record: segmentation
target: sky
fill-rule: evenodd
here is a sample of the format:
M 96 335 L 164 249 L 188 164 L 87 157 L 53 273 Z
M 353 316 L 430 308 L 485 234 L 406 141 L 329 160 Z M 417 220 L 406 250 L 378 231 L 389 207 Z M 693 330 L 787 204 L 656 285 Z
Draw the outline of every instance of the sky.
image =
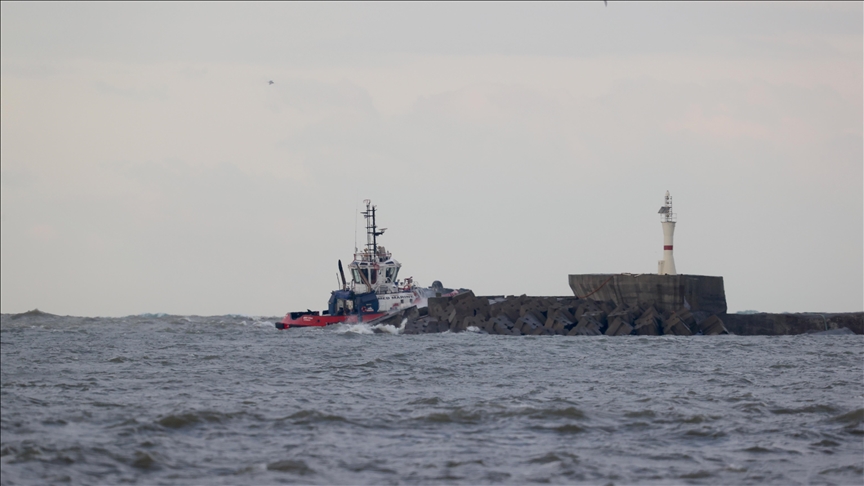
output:
M 846 312 L 864 310 L 864 8 L 861 3 L 595 2 L 568 3 L 206 3 L 57 3 L 1 2 L 0 17 L 0 313 L 17 313 L 35 308 L 62 315 L 119 316 L 147 313 L 278 316 L 292 310 L 323 309 L 337 282 L 337 261 L 350 262 L 356 242 L 362 245 L 362 200 L 371 199 L 387 232 L 380 240 L 418 284 L 470 288 L 478 295 L 570 295 L 568 273 L 656 273 L 663 242 L 658 210 L 668 189 L 678 216 L 674 256 L 678 273 L 723 276 L 729 311 Z

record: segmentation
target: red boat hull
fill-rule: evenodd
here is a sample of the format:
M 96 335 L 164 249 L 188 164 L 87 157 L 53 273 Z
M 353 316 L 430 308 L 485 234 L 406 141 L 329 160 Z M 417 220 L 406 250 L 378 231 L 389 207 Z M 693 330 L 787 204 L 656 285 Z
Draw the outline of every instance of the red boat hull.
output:
M 369 321 L 385 315 L 387 313 L 372 313 L 334 316 L 326 315 L 319 315 L 318 312 L 313 312 L 294 317 L 289 314 L 280 322 L 275 324 L 277 329 L 286 329 L 298 327 L 323 327 L 329 325 L 341 323 L 348 323 L 350 324 Z

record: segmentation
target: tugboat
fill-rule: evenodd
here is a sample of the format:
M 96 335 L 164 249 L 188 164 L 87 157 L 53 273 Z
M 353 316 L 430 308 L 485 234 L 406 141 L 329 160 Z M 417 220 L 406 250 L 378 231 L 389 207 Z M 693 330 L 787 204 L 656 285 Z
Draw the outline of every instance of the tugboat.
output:
M 391 253 L 377 243 L 378 237 L 384 234 L 386 228 L 377 229 L 376 220 L 376 207 L 368 199 L 363 201 L 367 209 L 362 214 L 366 221 L 367 242 L 365 248 L 359 252 L 355 247 L 354 260 L 347 266 L 351 276 L 351 281 L 347 283 L 341 260 L 338 265 L 342 288 L 331 292 L 327 310 L 320 311 L 289 312 L 282 321 L 275 324 L 276 329 L 287 329 L 297 327 L 322 327 L 330 324 L 367 322 L 411 306 L 426 307 L 429 297 L 454 295 L 460 292 L 444 288 L 440 282 L 436 281 L 428 289 L 415 286 L 412 276 L 398 281 L 401 264 L 392 257 Z

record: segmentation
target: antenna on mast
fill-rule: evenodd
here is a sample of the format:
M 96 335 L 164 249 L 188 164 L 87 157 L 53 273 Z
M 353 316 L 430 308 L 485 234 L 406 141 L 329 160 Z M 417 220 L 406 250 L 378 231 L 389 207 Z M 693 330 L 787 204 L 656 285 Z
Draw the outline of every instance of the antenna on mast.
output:
M 366 220 L 367 239 L 366 248 L 366 253 L 368 256 L 369 261 L 378 261 L 379 257 L 378 254 L 377 237 L 384 234 L 387 228 L 383 228 L 379 231 L 376 224 L 376 206 L 371 204 L 371 200 L 367 199 L 363 201 L 366 206 L 366 211 L 362 212 L 363 215 Z

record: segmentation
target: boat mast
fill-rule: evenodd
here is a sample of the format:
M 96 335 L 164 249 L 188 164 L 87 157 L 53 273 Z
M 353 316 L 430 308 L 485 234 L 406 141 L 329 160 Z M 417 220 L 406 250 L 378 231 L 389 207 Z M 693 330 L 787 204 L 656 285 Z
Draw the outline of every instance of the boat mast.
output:
M 372 205 L 371 208 L 371 223 L 372 251 L 372 255 L 375 260 L 373 261 L 377 261 L 377 242 L 376 219 L 375 215 L 376 211 L 376 206 Z
M 378 231 L 376 223 L 376 206 L 372 205 L 370 200 L 366 199 L 364 202 L 367 210 L 362 213 L 366 219 L 367 239 L 367 254 L 369 254 L 369 261 L 378 262 L 377 243 L 377 236 L 383 235 L 384 231 Z

